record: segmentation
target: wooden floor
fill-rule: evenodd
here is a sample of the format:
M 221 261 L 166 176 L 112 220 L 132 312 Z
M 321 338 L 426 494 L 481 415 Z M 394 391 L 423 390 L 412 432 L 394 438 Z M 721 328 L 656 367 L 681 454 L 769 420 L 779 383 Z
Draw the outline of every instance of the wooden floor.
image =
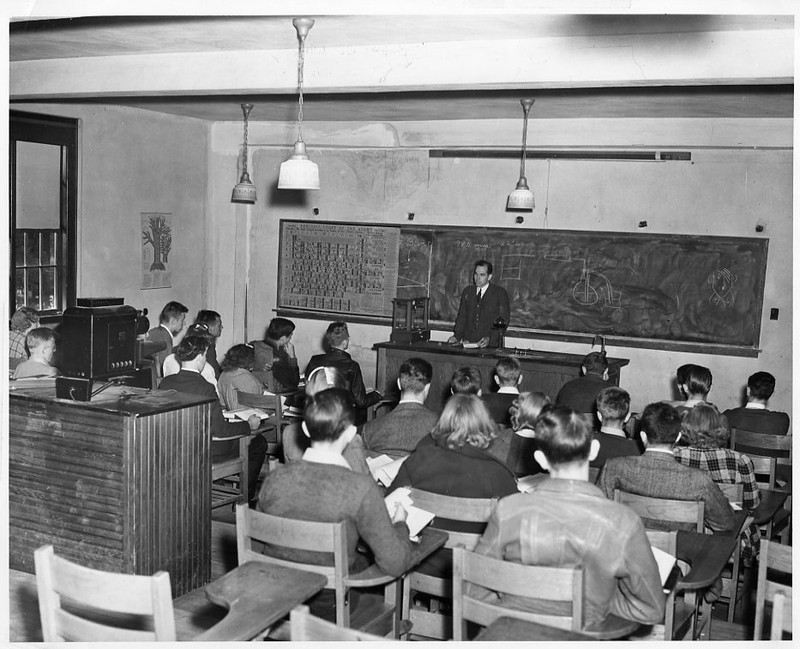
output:
M 33 575 L 14 570 L 9 570 L 9 641 L 14 642 L 42 642 L 35 582 Z M 179 640 L 190 640 L 202 631 L 212 626 L 224 616 L 225 610 L 208 602 L 202 588 L 178 597 L 174 602 L 177 636 Z M 212 579 L 217 579 L 236 567 L 236 539 L 233 513 L 228 507 L 215 510 L 212 526 Z M 715 611 L 711 627 L 712 640 L 728 641 L 752 639 L 752 629 L 738 624 L 729 625 L 717 616 L 724 617 L 725 610 L 724 606 Z

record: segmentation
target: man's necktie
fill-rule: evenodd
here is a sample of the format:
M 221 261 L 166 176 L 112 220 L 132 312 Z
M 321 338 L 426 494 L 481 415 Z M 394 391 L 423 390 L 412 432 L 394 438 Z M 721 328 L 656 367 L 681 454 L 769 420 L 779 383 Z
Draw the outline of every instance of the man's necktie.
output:
M 481 290 L 479 289 L 477 290 L 476 299 L 476 305 L 478 305 L 479 307 L 481 300 Z

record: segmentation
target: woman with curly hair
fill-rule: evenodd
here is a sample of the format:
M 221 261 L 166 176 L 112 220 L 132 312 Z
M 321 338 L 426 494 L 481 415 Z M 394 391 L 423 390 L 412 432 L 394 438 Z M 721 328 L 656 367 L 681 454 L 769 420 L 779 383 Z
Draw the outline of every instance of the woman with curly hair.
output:
M 223 359 L 221 366 L 221 373 L 218 382 L 218 390 L 227 409 L 232 410 L 239 408 L 238 392 L 242 392 L 255 395 L 264 395 L 264 385 L 252 374 L 255 358 L 254 348 L 248 344 L 237 344 L 230 348 Z M 274 397 L 265 400 L 264 405 L 270 407 L 274 407 Z M 253 403 L 248 399 L 248 405 Z
M 756 483 L 754 467 L 752 461 L 748 456 L 733 450 L 726 448 L 731 433 L 726 419 L 713 404 L 699 403 L 685 412 L 682 423 L 682 435 L 687 446 L 675 446 L 673 452 L 675 459 L 683 464 L 707 471 L 715 483 L 743 484 L 743 498 L 742 507 L 747 510 L 754 510 L 761 502 L 760 490 Z M 745 544 L 742 554 L 746 566 L 750 564 L 757 554 L 759 535 L 757 526 L 751 525 L 743 535 Z
M 550 403 L 550 398 L 542 392 L 522 392 L 514 401 L 510 409 L 510 417 L 513 432 L 507 463 L 517 478 L 542 473 L 542 469 L 533 457 L 536 448 L 534 428 L 536 420 L 544 406 Z

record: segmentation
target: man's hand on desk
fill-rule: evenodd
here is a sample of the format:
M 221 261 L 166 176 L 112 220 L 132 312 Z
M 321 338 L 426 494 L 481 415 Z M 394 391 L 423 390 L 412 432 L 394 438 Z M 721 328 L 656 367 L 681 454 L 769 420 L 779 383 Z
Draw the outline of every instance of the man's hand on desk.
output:
M 261 423 L 261 420 L 259 416 L 254 414 L 249 417 L 247 421 L 249 425 L 251 430 L 255 430 L 258 429 Z
M 483 337 L 476 343 L 477 347 L 482 348 L 487 347 L 489 343 L 489 337 L 487 336 Z
M 407 520 L 408 514 L 406 510 L 400 502 L 396 503 L 394 511 L 391 517 L 393 523 L 401 522 L 405 522 Z
M 461 341 L 454 335 L 447 340 L 447 344 L 452 344 L 450 345 L 459 344 Z

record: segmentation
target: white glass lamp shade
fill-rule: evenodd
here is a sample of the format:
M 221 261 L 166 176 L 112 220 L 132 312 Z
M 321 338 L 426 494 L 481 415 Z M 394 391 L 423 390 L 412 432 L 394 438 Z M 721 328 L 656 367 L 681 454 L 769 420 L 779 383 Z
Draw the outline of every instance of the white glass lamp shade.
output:
M 292 156 L 282 163 L 280 167 L 278 185 L 278 189 L 311 190 L 319 190 L 320 186 L 318 165 L 310 160 L 306 152 L 304 141 L 298 139 L 294 146 L 294 150 Z
M 528 187 L 526 179 L 523 175 L 519 180 L 515 189 L 508 195 L 507 210 L 531 211 L 535 208 L 534 194 Z

